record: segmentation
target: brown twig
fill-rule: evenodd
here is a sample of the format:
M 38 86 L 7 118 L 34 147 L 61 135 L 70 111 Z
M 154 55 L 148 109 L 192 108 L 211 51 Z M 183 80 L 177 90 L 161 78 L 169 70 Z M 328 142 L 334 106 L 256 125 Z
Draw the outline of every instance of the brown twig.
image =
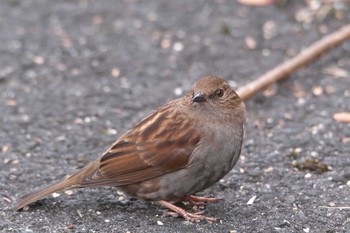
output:
M 297 55 L 289 60 L 288 60 L 269 71 L 257 79 L 243 86 L 237 90 L 238 95 L 245 101 L 252 97 L 258 92 L 266 88 L 273 83 L 283 79 L 298 69 L 305 65 L 309 63 L 325 52 L 334 47 L 349 39 L 350 39 L 350 24 L 344 26 L 337 31 L 331 34 L 326 36 L 320 40 L 316 42 L 309 47 L 302 51 Z

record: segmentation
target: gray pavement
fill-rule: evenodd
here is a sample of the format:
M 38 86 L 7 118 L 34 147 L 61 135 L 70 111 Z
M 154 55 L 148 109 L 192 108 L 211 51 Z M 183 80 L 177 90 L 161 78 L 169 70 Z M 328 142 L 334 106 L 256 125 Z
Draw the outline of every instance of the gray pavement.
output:
M 79 169 L 102 153 L 115 139 L 152 110 L 187 91 L 195 80 L 204 75 L 216 75 L 226 78 L 236 88 L 256 78 L 329 32 L 336 30 L 350 21 L 349 6 L 342 6 L 325 17 L 317 17 L 303 1 L 289 1 L 285 6 L 249 7 L 228 0 L 206 1 L 140 1 L 136 0 L 112 1 L 91 1 L 5 0 L 0 5 L 0 225 L 0 232 L 307 232 L 350 232 L 350 210 L 333 207 L 350 206 L 350 125 L 334 121 L 333 113 L 350 111 L 350 42 L 345 43 L 268 91 L 247 102 L 248 109 L 244 147 L 238 164 L 223 180 L 200 194 L 225 198 L 222 203 L 206 205 L 205 214 L 222 219 L 216 223 L 188 223 L 182 219 L 163 216 L 163 208 L 154 204 L 130 199 L 114 188 L 83 189 L 48 197 L 26 211 L 17 212 L 12 209 L 17 198 L 40 186 L 59 180 Z M 308 160 L 322 163 L 311 166 L 304 162 Z

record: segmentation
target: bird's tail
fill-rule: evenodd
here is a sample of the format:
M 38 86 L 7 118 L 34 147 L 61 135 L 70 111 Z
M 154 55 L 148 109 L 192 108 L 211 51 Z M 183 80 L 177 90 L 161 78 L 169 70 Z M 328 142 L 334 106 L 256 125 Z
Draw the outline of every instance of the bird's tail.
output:
M 50 194 L 69 188 L 74 188 L 81 187 L 81 185 L 80 184 L 83 178 L 95 172 L 96 171 L 96 167 L 99 164 L 95 161 L 81 170 L 66 179 L 65 180 L 54 183 L 43 188 L 33 192 L 20 198 L 17 202 L 15 209 L 19 210 L 28 205 Z
M 62 180 L 64 181 L 60 181 L 47 186 L 41 189 L 24 196 L 20 198 L 17 202 L 15 209 L 18 210 L 19 210 L 28 205 L 48 195 L 62 190 L 71 186 L 71 184 L 66 180 Z

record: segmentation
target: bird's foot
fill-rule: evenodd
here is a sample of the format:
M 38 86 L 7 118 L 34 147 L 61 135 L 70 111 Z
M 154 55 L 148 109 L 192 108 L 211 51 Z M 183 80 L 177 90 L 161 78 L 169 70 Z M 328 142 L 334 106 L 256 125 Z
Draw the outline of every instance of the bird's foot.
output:
M 203 215 L 202 216 L 203 212 L 191 213 L 187 212 L 186 210 L 179 207 L 173 204 L 162 200 L 157 202 L 175 212 L 168 212 L 164 214 L 167 216 L 178 217 L 180 216 L 191 222 L 198 222 L 202 220 L 205 220 L 209 222 L 213 222 L 217 221 L 217 219 L 212 217 L 208 217 Z

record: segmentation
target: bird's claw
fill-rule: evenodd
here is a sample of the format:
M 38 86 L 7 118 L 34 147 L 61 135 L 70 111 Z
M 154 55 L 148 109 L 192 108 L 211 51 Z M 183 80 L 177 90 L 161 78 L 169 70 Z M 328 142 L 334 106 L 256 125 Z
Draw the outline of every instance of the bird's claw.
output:
M 183 209 L 175 205 L 165 201 L 158 201 L 160 204 L 170 209 L 175 212 L 165 212 L 164 214 L 165 216 L 178 217 L 182 217 L 191 222 L 198 222 L 202 220 L 205 220 L 209 222 L 213 222 L 217 221 L 217 219 L 212 217 L 207 217 L 203 215 L 204 211 L 202 211 L 194 213 L 190 213 Z

